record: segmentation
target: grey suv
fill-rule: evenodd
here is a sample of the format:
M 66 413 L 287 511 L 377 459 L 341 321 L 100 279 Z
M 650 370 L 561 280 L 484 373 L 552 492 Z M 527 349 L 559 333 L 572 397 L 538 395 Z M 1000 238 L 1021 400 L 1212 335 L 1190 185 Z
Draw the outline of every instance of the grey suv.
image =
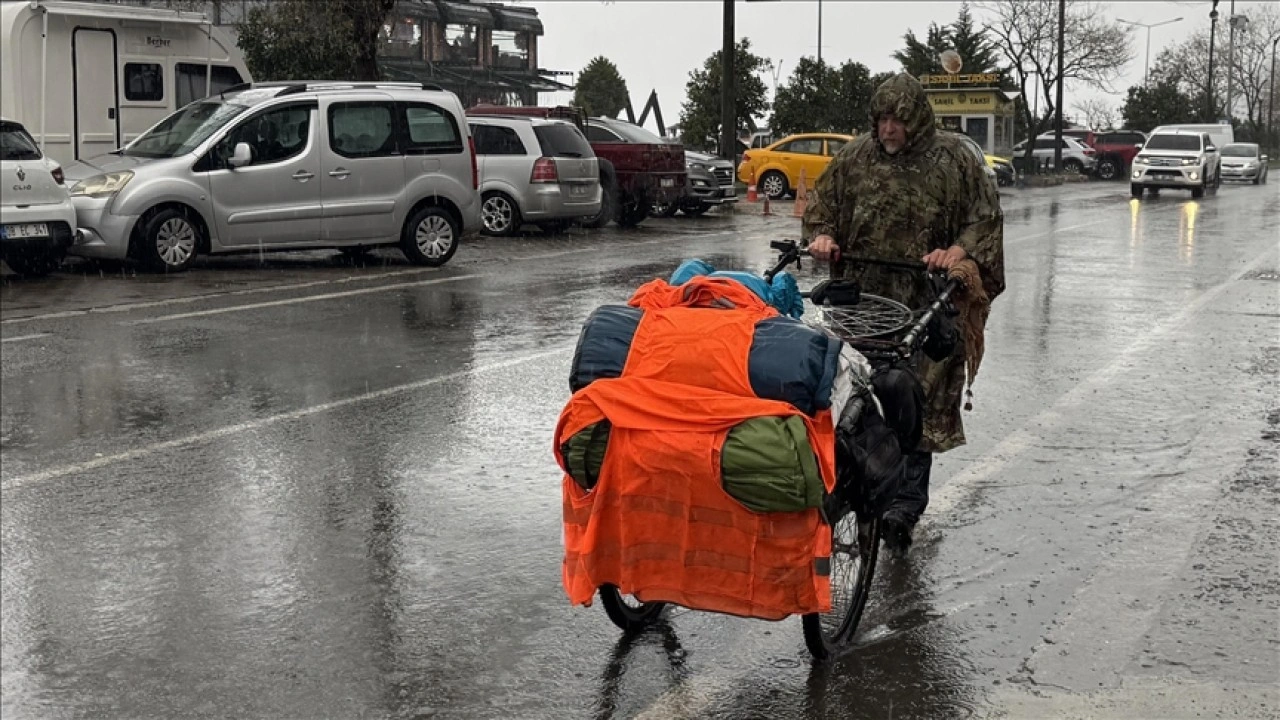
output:
M 239 85 L 177 111 L 120 150 L 65 168 L 69 179 L 78 181 L 71 192 L 82 234 L 69 252 L 95 258 L 133 258 L 166 272 L 186 269 L 198 254 L 293 250 L 332 247 L 354 250 L 397 243 L 407 258 L 416 264 L 443 265 L 454 253 L 462 236 L 479 229 L 478 170 L 463 108 L 454 94 L 416 83 L 283 82 Z
M 514 234 L 524 223 L 534 223 L 547 232 L 559 232 L 576 220 L 597 215 L 602 201 L 597 158 L 586 138 L 573 124 L 557 120 L 523 117 L 482 116 L 469 118 L 479 163 L 483 229 L 486 233 L 499 236 Z

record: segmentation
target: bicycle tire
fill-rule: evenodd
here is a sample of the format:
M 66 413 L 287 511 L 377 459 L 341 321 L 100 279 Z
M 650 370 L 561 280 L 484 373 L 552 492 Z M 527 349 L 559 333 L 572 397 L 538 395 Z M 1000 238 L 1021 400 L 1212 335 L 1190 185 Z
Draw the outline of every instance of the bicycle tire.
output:
M 846 306 L 815 306 L 814 323 L 850 343 L 894 335 L 908 328 L 915 322 L 916 314 L 903 303 L 876 295 L 863 294 L 858 304 Z
M 831 587 L 832 601 L 831 611 L 827 613 L 812 613 L 802 616 L 802 627 L 806 646 L 816 660 L 826 660 L 837 656 L 851 645 L 869 597 L 877 559 L 882 525 L 878 517 L 859 524 L 856 513 L 849 511 L 832 525 Z M 841 548 L 857 547 L 856 562 L 852 571 L 838 572 L 837 555 Z M 853 533 L 852 543 L 847 535 L 851 529 Z M 846 576 L 848 587 L 844 587 Z
M 627 599 L 632 596 L 624 597 L 617 586 L 606 584 L 599 587 L 600 600 L 608 616 L 613 623 L 627 634 L 640 632 L 652 625 L 657 621 L 665 609 L 667 604 L 662 602 L 647 603 L 636 601 L 630 604 Z

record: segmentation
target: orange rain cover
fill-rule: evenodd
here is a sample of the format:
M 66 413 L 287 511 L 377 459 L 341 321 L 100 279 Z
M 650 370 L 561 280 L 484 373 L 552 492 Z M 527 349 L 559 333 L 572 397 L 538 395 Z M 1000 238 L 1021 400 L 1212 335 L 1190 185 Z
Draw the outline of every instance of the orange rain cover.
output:
M 719 452 L 731 428 L 750 417 L 802 415 L 828 491 L 834 487 L 834 429 L 829 409 L 809 418 L 786 402 L 760 399 L 750 390 L 748 359 L 756 321 L 778 314 L 742 284 L 723 278 L 697 277 L 678 287 L 656 280 L 638 289 L 629 304 L 645 309 L 621 378 L 597 380 L 575 394 L 562 412 L 555 435 L 555 454 L 562 468 L 561 444 L 588 425 L 608 418 L 613 427 L 597 486 L 587 493 L 566 474 L 563 479 L 564 560 L 563 581 L 571 604 L 590 605 L 598 586 L 608 583 L 644 601 L 665 601 L 696 609 L 771 620 L 830 609 L 829 578 L 825 575 L 830 549 L 830 530 L 816 509 L 787 513 L 759 513 L 746 509 L 722 489 Z

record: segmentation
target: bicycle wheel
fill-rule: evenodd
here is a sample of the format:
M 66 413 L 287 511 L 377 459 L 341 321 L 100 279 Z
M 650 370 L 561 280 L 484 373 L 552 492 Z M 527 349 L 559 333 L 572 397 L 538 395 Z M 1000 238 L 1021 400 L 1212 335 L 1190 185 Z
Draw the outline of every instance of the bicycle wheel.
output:
M 605 610 L 611 621 L 626 633 L 638 632 L 653 624 L 660 617 L 667 604 L 662 602 L 648 603 L 640 602 L 632 596 L 624 596 L 616 586 L 608 584 L 599 587 L 600 598 Z
M 857 515 L 850 510 L 832 525 L 832 546 L 830 568 L 831 610 L 827 613 L 813 613 L 802 616 L 803 633 L 807 647 L 815 658 L 821 660 L 835 656 L 851 643 L 867 602 L 876 564 L 881 529 L 879 517 L 860 523 Z
M 846 306 L 816 306 L 816 322 L 846 341 L 881 337 L 899 332 L 910 326 L 916 319 L 911 309 L 899 302 L 875 295 L 863 294 L 857 304 Z

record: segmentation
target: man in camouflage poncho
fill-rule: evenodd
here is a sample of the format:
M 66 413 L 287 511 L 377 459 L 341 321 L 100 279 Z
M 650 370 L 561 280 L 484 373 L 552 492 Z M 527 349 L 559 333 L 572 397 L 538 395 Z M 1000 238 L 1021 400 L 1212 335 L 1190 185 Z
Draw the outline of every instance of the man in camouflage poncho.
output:
M 909 74 L 899 74 L 879 87 L 871 100 L 872 132 L 846 145 L 818 179 L 803 218 L 803 234 L 813 257 L 832 260 L 832 278 L 855 277 L 867 292 L 886 296 L 918 309 L 935 298 L 923 273 L 873 266 L 855 267 L 839 259 L 847 255 L 897 260 L 924 260 L 932 269 L 949 269 L 967 258 L 974 262 L 989 299 L 1004 290 L 1003 221 L 998 194 L 975 157 L 955 136 L 936 132 L 934 114 L 921 85 Z M 965 443 L 960 407 L 965 381 L 965 353 L 962 345 L 947 359 L 936 363 L 919 353 L 916 368 L 926 396 L 923 440 L 907 455 L 904 485 L 884 517 L 885 539 L 890 548 L 903 553 L 910 544 L 911 531 L 927 504 L 932 453 L 946 451 Z

